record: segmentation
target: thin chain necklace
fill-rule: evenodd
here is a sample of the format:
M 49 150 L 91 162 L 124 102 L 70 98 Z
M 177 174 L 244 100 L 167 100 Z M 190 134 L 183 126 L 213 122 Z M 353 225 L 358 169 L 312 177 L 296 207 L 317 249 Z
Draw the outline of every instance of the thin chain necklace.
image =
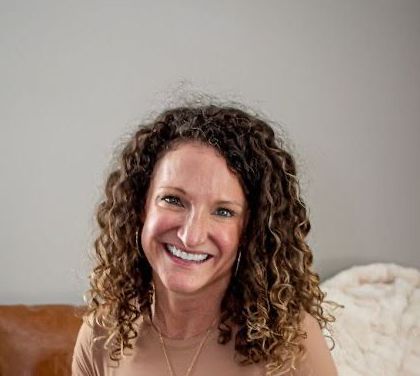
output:
M 207 330 L 205 335 L 201 341 L 199 345 L 185 374 L 185 376 L 189 376 L 190 375 L 197 360 L 206 342 L 213 327 L 216 322 L 216 319 L 212 324 Z M 168 371 L 170 376 L 176 376 L 169 358 L 164 340 L 160 330 L 152 321 L 152 325 L 157 331 L 159 335 L 160 343 L 166 360 Z

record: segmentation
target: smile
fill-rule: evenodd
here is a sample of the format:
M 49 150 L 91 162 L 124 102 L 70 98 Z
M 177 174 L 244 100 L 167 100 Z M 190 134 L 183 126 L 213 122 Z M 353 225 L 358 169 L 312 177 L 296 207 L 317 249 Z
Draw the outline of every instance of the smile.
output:
M 185 261 L 190 261 L 194 262 L 199 263 L 205 262 L 207 260 L 211 257 L 209 254 L 201 253 L 200 254 L 196 253 L 190 253 L 183 250 L 181 250 L 174 246 L 170 244 L 166 244 L 165 249 L 173 256 Z

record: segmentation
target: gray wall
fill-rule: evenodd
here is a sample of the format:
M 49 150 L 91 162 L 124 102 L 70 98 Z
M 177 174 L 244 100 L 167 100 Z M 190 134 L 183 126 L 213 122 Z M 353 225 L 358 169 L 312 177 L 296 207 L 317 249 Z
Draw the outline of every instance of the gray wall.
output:
M 416 0 L 298 1 L 75 1 L 69 2 L 0 0 L 0 7 L 0 288 L 0 303 L 81 303 L 81 295 L 87 286 L 87 252 L 92 242 L 94 225 L 93 214 L 114 148 L 138 121 L 166 103 L 180 82 L 189 81 L 192 87 L 211 94 L 244 102 L 265 112 L 267 116 L 284 124 L 297 152 L 305 197 L 311 212 L 313 230 L 310 241 L 315 253 L 315 267 L 324 279 L 351 265 L 375 262 L 391 262 L 420 267 L 418 236 L 420 228 L 420 144 L 420 2 Z

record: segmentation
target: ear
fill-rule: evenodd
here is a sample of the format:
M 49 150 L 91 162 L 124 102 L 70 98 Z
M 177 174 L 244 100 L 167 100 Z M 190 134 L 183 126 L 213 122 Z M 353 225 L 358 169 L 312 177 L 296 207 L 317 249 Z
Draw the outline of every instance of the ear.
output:
M 141 209 L 139 214 L 139 218 L 141 223 L 144 224 L 144 223 L 146 219 L 146 214 L 147 210 L 146 209 L 148 202 L 146 197 L 141 204 Z
M 242 230 L 242 236 L 243 236 L 247 229 L 250 217 L 250 210 L 251 209 L 247 208 L 244 214 Z
M 244 227 L 245 230 L 247 228 L 250 216 L 250 210 L 248 207 L 245 214 Z
M 140 221 L 143 225 L 144 224 L 146 217 L 145 209 L 143 208 L 140 213 L 139 216 Z

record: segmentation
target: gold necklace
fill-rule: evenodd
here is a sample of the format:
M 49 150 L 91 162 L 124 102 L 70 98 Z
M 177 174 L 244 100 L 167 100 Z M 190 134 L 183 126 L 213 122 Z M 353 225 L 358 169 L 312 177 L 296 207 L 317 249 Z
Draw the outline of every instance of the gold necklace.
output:
M 209 328 L 208 328 L 206 333 L 199 345 L 188 368 L 186 374 L 185 372 L 185 376 L 189 376 L 201 352 L 203 347 L 207 340 L 212 329 L 214 324 L 215 324 L 216 320 L 215 320 Z M 152 322 L 153 327 L 156 329 L 159 335 L 160 343 L 166 360 L 168 371 L 170 376 L 176 376 L 171 363 L 168 356 L 166 346 L 163 337 L 159 328 Z

